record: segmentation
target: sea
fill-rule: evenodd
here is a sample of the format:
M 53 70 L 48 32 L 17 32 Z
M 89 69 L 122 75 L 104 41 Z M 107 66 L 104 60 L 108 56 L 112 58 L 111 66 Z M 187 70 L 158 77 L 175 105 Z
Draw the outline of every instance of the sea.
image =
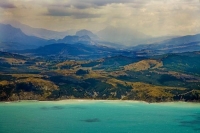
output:
M 65 100 L 61 101 L 31 101 L 9 102 L 0 102 L 0 133 L 200 133 L 200 103 L 175 102 L 163 103 L 150 103 L 135 101 L 120 101 L 98 100 Z

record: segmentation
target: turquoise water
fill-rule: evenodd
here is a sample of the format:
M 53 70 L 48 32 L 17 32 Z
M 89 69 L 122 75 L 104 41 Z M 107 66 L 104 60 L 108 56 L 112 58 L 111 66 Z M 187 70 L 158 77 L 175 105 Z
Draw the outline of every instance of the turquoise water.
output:
M 12 103 L 0 103 L 0 133 L 200 133 L 200 104 L 179 102 L 177 103 L 160 103 L 150 104 L 142 102 L 114 101 L 90 101 L 72 100 L 70 101 L 46 102 L 27 101 Z

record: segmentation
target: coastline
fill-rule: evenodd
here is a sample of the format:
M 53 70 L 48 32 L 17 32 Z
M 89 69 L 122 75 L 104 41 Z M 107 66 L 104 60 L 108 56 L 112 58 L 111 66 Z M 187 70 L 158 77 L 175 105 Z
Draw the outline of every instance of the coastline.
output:
M 28 102 L 32 103 L 30 102 L 48 103 L 52 103 L 50 102 L 57 103 L 67 104 L 80 103 L 92 103 L 96 102 L 107 103 L 139 103 L 148 104 L 152 104 L 156 105 L 154 104 L 164 105 L 175 104 L 179 103 L 180 104 L 187 104 L 200 105 L 200 102 L 192 102 L 188 101 L 190 102 L 184 101 L 174 101 L 158 102 L 151 102 L 136 100 L 109 100 L 105 99 L 107 100 L 101 99 L 65 99 L 61 100 L 47 100 L 43 101 L 39 100 L 26 100 L 10 101 L 0 101 L 0 103 L 7 103 L 5 104 L 14 103 L 19 103 L 23 102 L 22 103 Z

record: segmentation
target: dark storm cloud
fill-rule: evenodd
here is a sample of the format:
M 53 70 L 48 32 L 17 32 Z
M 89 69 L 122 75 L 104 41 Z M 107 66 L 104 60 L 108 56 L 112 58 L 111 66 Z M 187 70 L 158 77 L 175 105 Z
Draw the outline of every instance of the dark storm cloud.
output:
M 98 18 L 102 16 L 103 15 L 99 13 L 95 13 L 91 11 L 90 11 L 86 9 L 94 8 L 92 9 L 104 8 L 102 7 L 111 4 L 120 4 L 118 3 L 127 4 L 131 4 L 131 6 L 138 7 L 140 7 L 144 2 L 145 4 L 146 0 L 143 0 L 142 2 L 138 0 L 83 0 L 70 0 L 68 1 L 63 1 L 59 3 L 51 3 L 51 4 L 47 6 L 48 12 L 44 15 L 55 16 L 69 16 L 76 19 L 91 18 Z
M 76 8 L 77 9 L 81 9 L 94 8 L 94 7 L 95 6 L 90 3 L 72 3 L 71 6 Z
M 104 6 L 111 4 L 131 4 L 129 3 L 136 4 L 142 4 L 147 2 L 147 0 L 142 0 L 144 1 L 138 0 L 83 0 L 85 1 L 81 0 L 72 0 L 65 2 L 64 0 L 61 4 L 60 2 L 59 5 L 61 7 L 73 7 L 77 9 L 83 9 L 92 8 L 96 8 Z M 58 4 L 55 5 L 58 6 Z
M 70 16 L 77 19 L 88 18 L 96 18 L 102 16 L 99 14 L 94 14 L 86 12 L 76 11 L 62 9 L 50 8 L 49 7 L 48 12 L 46 15 L 53 16 Z
M 0 7 L 3 8 L 14 8 L 17 7 L 13 4 L 6 1 L 0 1 Z

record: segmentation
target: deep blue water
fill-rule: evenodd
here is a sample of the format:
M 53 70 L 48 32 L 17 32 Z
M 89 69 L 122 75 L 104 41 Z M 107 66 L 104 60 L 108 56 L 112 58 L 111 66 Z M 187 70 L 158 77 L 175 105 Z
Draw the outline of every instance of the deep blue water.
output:
M 27 101 L 11 103 L 0 103 L 0 133 L 200 133 L 200 104 L 179 102 L 175 103 L 158 103 L 150 104 L 142 102 L 114 101 L 88 101 L 73 100 L 69 101 L 47 102 L 39 102 Z

